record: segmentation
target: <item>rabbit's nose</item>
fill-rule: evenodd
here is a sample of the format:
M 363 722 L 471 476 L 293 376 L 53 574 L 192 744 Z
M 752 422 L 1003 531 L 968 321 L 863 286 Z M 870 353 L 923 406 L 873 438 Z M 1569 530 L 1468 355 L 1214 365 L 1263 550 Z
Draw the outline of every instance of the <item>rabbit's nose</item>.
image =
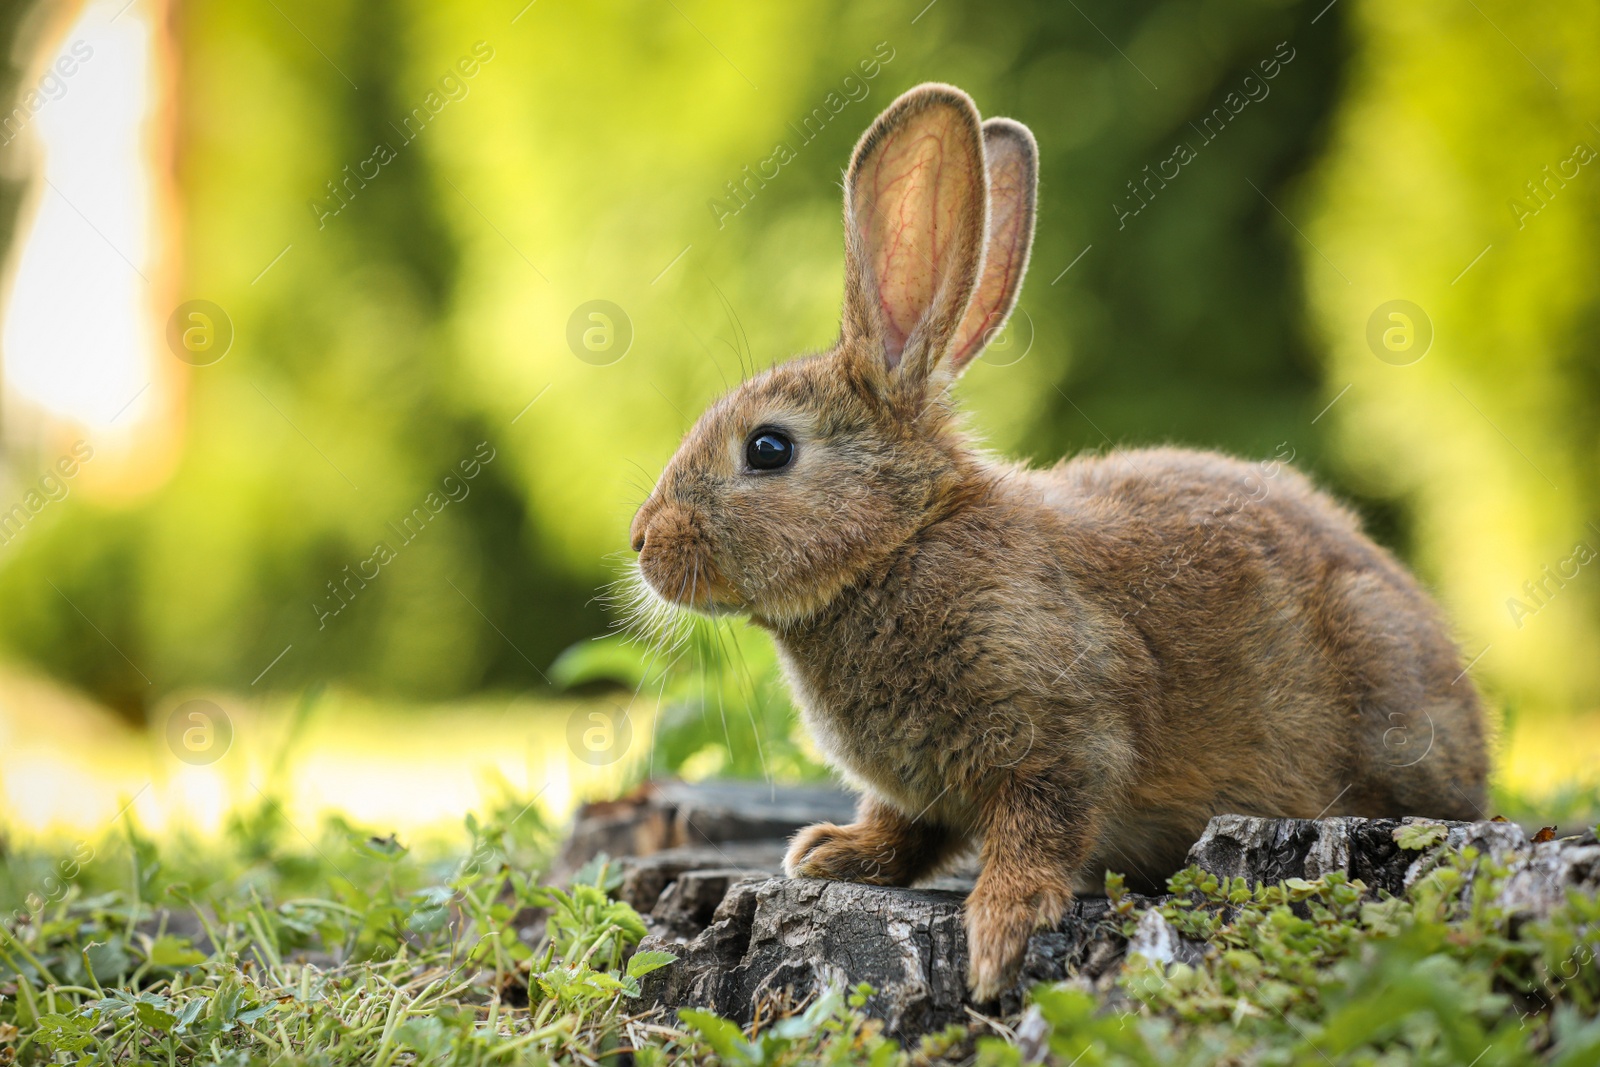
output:
M 631 525 L 630 534 L 630 543 L 632 548 L 636 553 L 642 551 L 645 545 L 648 527 L 655 509 L 648 502 L 640 508 Z

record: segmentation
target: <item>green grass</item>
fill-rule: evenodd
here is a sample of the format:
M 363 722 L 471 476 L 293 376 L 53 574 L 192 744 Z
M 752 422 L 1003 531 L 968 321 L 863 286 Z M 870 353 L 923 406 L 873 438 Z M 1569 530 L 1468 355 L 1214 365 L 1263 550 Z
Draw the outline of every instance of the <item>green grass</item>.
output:
M 1590 1064 L 1600 1063 L 1600 901 L 1576 896 L 1548 920 L 1520 923 L 1490 903 L 1501 870 L 1473 852 L 1447 854 L 1405 897 L 1374 901 L 1341 875 L 1255 888 L 1191 870 L 1177 876 L 1163 917 L 1212 949 L 1198 967 L 1132 962 L 1109 990 L 1089 991 L 1071 982 L 1035 989 L 1028 1017 L 959 1026 L 902 1049 L 859 1012 L 864 990 L 842 991 L 768 1015 L 755 1034 L 703 1011 L 650 1020 L 642 1012 L 637 981 L 651 968 L 672 966 L 670 955 L 633 952 L 644 930 L 637 914 L 609 895 L 616 869 L 592 864 L 567 892 L 543 887 L 528 875 L 547 860 L 555 834 L 520 802 L 467 825 L 455 844 L 416 848 L 330 822 L 313 842 L 300 836 L 268 802 L 235 822 L 219 842 L 151 841 L 132 828 L 104 841 L 0 850 L 0 1064 L 78 1063 L 233 1064 L 668 1064 L 1022 1064 L 1031 1053 L 1060 1064 Z M 1139 911 L 1112 878 L 1115 919 L 1131 931 Z
M 206 847 L 181 839 L 159 846 L 133 830 L 101 842 L 0 851 L 0 1064 L 62 1062 L 194 1064 L 411 1064 L 622 1063 L 631 1052 L 640 1064 L 737 1059 L 747 1049 L 762 1062 L 815 1062 L 821 1045 L 840 1062 L 889 1062 L 898 1052 L 841 996 L 825 997 L 777 1023 L 752 1045 L 734 1026 L 707 1014 L 647 1024 L 640 1018 L 638 978 L 676 957 L 633 951 L 645 931 L 637 913 L 608 895 L 620 878 L 614 866 L 591 864 L 566 891 L 538 885 L 526 872 L 540 870 L 554 840 L 535 812 L 517 803 L 484 820 L 467 817 L 464 848 L 425 855 L 332 821 L 314 842 L 298 837 L 270 802 L 232 826 L 223 842 Z

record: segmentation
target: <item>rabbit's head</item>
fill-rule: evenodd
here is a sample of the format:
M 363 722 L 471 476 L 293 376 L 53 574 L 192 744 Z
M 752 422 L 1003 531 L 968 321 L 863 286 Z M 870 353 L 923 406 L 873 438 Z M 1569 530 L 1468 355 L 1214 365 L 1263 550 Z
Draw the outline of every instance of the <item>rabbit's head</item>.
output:
M 845 182 L 846 284 L 840 339 L 830 350 L 779 364 L 724 395 L 692 428 L 633 522 L 631 536 L 643 578 L 659 598 L 702 612 L 740 612 L 777 625 L 807 617 L 972 488 L 976 464 L 954 427 L 946 390 L 1006 321 L 1020 288 L 1032 239 L 1037 172 L 1037 151 L 1027 127 L 1003 118 L 982 122 L 968 95 L 948 85 L 926 84 L 905 93 L 886 109 L 857 144 Z

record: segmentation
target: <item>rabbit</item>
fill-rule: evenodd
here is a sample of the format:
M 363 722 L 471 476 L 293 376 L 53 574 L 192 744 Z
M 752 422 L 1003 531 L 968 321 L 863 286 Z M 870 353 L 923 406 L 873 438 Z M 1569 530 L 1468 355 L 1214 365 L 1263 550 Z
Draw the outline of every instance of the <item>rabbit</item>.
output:
M 781 362 L 721 396 L 690 430 L 632 522 L 630 540 L 647 594 L 676 609 L 744 615 L 771 635 L 803 721 L 830 765 L 861 793 L 856 822 L 812 825 L 794 836 L 784 864 L 788 876 L 910 886 L 977 847 L 980 872 L 964 906 L 970 993 L 987 1003 L 1014 986 L 1031 932 L 1058 924 L 1075 893 L 1093 892 L 1108 869 L 1127 872 L 1131 884 L 1157 891 L 1214 815 L 1483 817 L 1487 757 L 1481 705 L 1440 612 L 1398 561 L 1364 535 L 1356 518 L 1279 458 L 1261 464 L 1176 448 L 1107 451 L 1038 469 L 981 452 L 960 429 L 949 388 L 1004 323 L 1017 299 L 1033 238 L 1038 162 L 1032 133 L 1011 119 L 981 120 L 971 98 L 955 87 L 929 82 L 895 99 L 857 143 L 845 179 L 846 276 L 840 336 L 830 349 Z

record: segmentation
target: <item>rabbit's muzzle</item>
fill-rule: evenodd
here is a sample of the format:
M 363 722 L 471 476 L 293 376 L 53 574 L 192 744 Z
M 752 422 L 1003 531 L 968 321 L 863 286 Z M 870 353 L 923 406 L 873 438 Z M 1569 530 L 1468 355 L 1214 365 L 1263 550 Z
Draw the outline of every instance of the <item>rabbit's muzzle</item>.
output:
M 699 517 L 692 508 L 674 502 L 658 503 L 650 502 L 636 514 L 630 533 L 632 548 L 639 553 L 640 572 L 653 590 L 668 602 L 700 611 L 713 612 L 727 608 L 732 597 L 715 563 L 714 554 Z

